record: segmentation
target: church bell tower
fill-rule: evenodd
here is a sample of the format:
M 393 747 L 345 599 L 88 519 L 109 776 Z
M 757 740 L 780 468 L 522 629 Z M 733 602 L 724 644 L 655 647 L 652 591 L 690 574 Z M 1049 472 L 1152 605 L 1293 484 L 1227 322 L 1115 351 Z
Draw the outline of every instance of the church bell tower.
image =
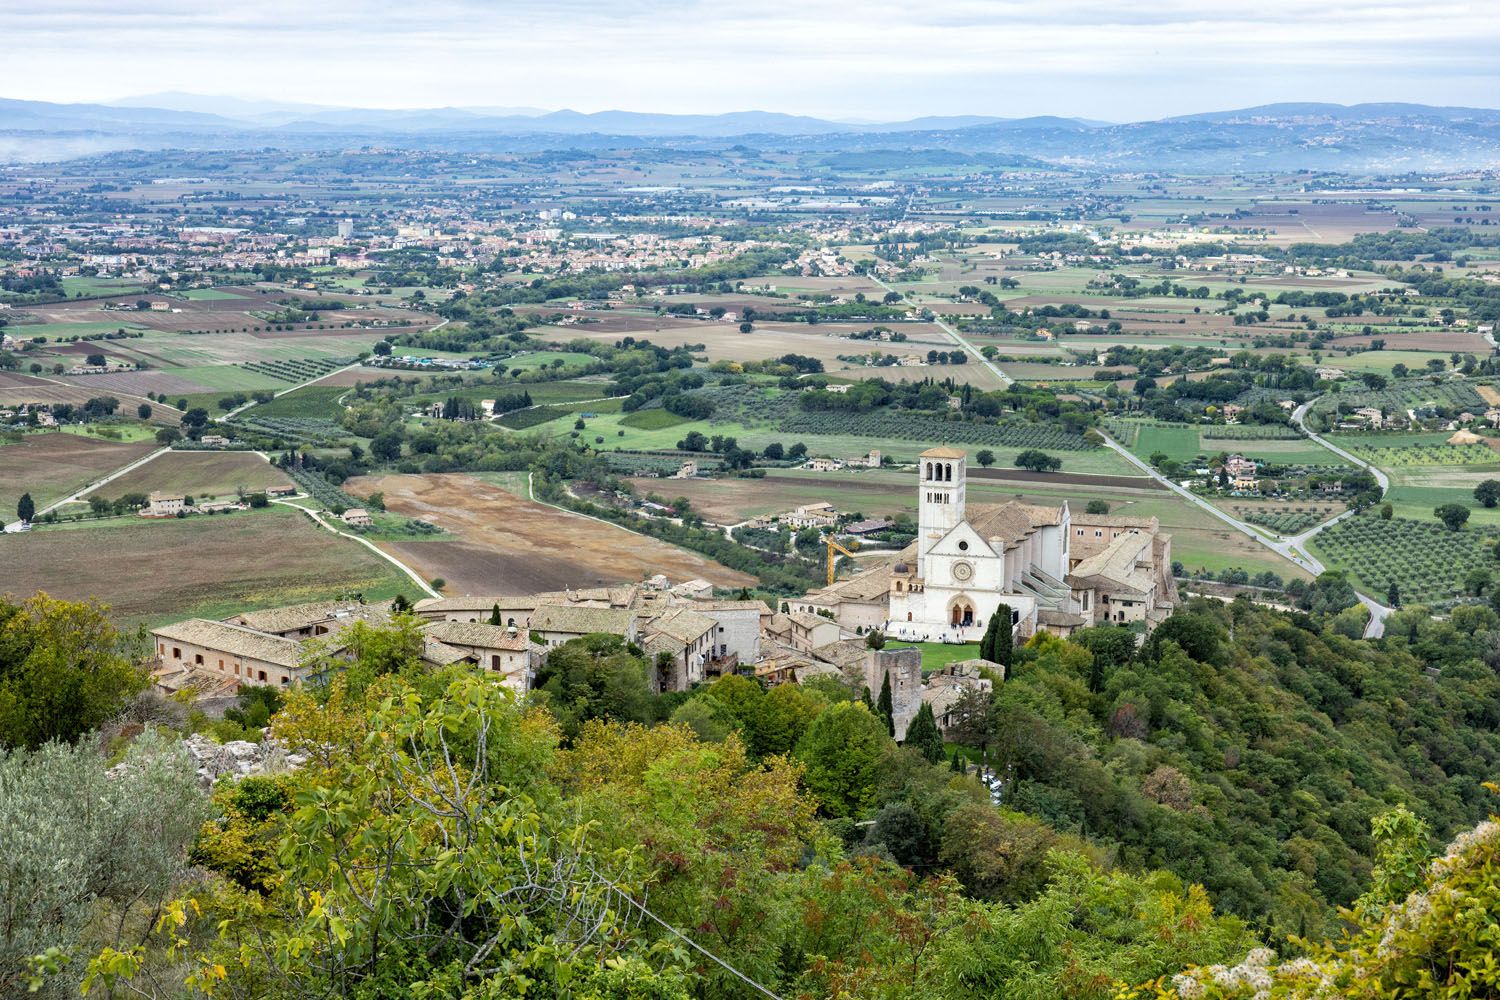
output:
M 919 519 L 917 572 L 920 578 L 927 579 L 927 560 L 930 549 L 964 519 L 966 497 L 965 452 L 947 447 L 938 447 L 923 452 L 919 457 Z

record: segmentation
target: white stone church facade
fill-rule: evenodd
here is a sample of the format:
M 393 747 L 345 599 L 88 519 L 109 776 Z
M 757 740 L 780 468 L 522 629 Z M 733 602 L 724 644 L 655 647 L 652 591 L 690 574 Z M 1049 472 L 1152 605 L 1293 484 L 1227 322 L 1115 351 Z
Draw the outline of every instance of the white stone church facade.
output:
M 1056 507 L 1020 503 L 970 505 L 967 501 L 966 454 L 956 448 L 938 447 L 920 455 L 917 539 L 892 561 L 811 594 L 796 604 L 799 610 L 828 611 L 850 632 L 878 627 L 893 637 L 933 641 L 976 641 L 1002 603 L 1008 607 L 1018 642 L 1042 627 L 1064 635 L 1079 627 L 1106 622 L 1154 627 L 1179 601 L 1171 573 L 1170 536 L 1161 532 L 1158 519 L 1074 514 L 1066 502 Z

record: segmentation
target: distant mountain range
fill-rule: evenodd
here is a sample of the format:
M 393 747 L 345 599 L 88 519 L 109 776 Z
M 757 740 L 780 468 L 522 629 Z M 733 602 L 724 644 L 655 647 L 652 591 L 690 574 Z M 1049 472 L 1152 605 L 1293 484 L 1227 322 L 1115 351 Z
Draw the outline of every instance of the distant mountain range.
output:
M 706 149 L 742 145 L 758 148 L 853 153 L 864 151 L 931 151 L 1099 169 L 1198 172 L 1317 169 L 1356 172 L 1500 168 L 1500 110 L 1401 104 L 1288 103 L 1122 124 L 1047 116 L 1013 119 L 984 116 L 927 117 L 892 123 L 850 123 L 774 112 L 746 111 L 712 115 L 679 115 L 616 111 L 588 113 L 504 107 L 367 109 L 201 96 L 173 92 L 98 104 L 64 104 L 0 99 L 0 160 L 38 161 L 120 149 L 343 148 L 359 144 L 469 152 L 652 147 Z

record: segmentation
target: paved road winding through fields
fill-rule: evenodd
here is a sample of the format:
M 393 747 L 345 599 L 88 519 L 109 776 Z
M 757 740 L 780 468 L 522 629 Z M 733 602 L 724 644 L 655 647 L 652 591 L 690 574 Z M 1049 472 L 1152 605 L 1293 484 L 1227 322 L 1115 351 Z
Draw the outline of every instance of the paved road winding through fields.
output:
M 1007 388 L 1014 384 L 1014 380 L 988 359 L 970 342 L 948 323 L 934 313 L 933 322 L 978 361 L 987 368 L 1001 381 L 1002 387 Z M 905 299 L 904 294 L 893 288 L 881 278 L 872 273 L 866 275 L 887 291 L 900 295 Z
M 1307 541 L 1322 530 L 1355 513 L 1352 509 L 1297 536 L 1274 539 L 1166 477 L 1153 467 L 1101 431 L 1104 443 L 1131 464 L 1184 499 L 1285 558 L 1315 576 L 1325 571 L 1325 565 L 1306 549 Z M 1392 610 L 1357 590 L 1358 599 L 1371 612 L 1365 633 L 1366 638 L 1377 638 L 1383 634 L 1385 619 Z M 1388 486 L 1389 479 L 1383 473 L 1328 443 L 1316 435 L 1310 435 L 1313 440 L 1359 466 L 1366 467 L 1375 475 L 1383 490 Z M 1301 427 L 1301 409 L 1294 416 Z

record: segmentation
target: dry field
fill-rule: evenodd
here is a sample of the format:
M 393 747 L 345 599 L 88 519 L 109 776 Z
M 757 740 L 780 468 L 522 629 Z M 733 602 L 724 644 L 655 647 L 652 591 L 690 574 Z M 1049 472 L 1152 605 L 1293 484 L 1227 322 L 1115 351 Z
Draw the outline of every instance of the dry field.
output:
M 291 480 L 281 471 L 256 454 L 247 452 L 169 452 L 109 483 L 103 489 L 104 495 L 111 498 L 129 493 L 149 493 L 153 491 L 171 491 L 200 496 L 218 497 L 235 494 L 239 488 L 254 492 L 270 487 L 292 485 Z
M 286 298 L 307 298 L 283 289 L 223 288 L 235 298 L 192 300 L 179 299 L 157 294 L 134 294 L 102 298 L 72 300 L 26 307 L 45 323 L 117 323 L 121 326 L 141 326 L 168 332 L 192 330 L 233 331 L 265 325 L 265 320 L 251 315 L 252 311 L 274 311 L 283 308 L 277 301 Z M 411 319 L 419 328 L 437 321 L 432 315 L 404 309 L 348 309 L 320 313 L 319 321 L 325 325 L 386 319 Z M 121 301 L 133 302 L 140 298 L 159 299 L 164 297 L 171 302 L 172 312 L 103 309 L 105 305 Z M 347 303 L 358 303 L 360 299 L 329 294 L 328 298 L 339 298 Z M 371 331 L 342 331 L 367 335 Z M 304 331 L 315 335 L 321 331 Z
M 94 375 L 68 376 L 69 384 L 88 390 L 91 395 L 123 393 L 142 396 L 148 393 L 165 393 L 169 395 L 183 395 L 213 391 L 189 379 L 175 374 L 147 370 Z
M 714 479 L 670 480 L 642 477 L 629 480 L 640 495 L 656 492 L 667 498 L 686 497 L 707 520 L 730 525 L 754 516 L 782 513 L 804 504 L 826 500 L 845 512 L 858 511 L 868 517 L 889 516 L 904 512 L 915 514 L 918 491 L 915 473 L 888 470 L 829 473 L 814 473 L 803 470 L 770 471 L 763 479 Z M 1024 470 L 970 469 L 968 491 L 972 503 L 999 503 L 1017 495 L 1020 490 L 1041 490 L 1069 498 L 1080 511 L 1088 499 L 1100 497 L 1149 499 L 1166 497 L 1166 492 L 1148 478 L 1061 473 L 1039 477 Z
M 1242 227 L 1275 230 L 1269 241 L 1277 246 L 1299 242 L 1342 243 L 1361 233 L 1385 232 L 1397 228 L 1397 217 L 1389 211 L 1368 211 L 1363 204 L 1325 204 L 1262 202 L 1256 206 L 1249 217 L 1239 219 L 1230 223 L 1236 228 Z
M 16 405 L 24 403 L 60 403 L 81 404 L 92 398 L 102 395 L 113 395 L 121 400 L 123 415 L 133 417 L 135 405 L 147 401 L 153 408 L 152 424 L 175 426 L 179 423 L 181 414 L 172 406 L 148 401 L 144 396 L 125 390 L 112 390 L 100 385 L 90 384 L 77 379 L 52 380 L 9 373 L 0 373 L 0 405 Z
M 223 617 L 238 610 L 329 598 L 348 592 L 361 592 L 369 599 L 387 599 L 399 590 L 413 596 L 417 588 L 387 562 L 361 546 L 317 527 L 301 512 L 275 506 L 265 511 L 164 520 L 124 518 L 91 524 L 37 530 L 29 534 L 0 536 L 0 552 L 6 566 L 0 589 L 22 596 L 40 590 L 71 599 L 95 598 L 111 606 L 115 615 L 128 621 L 162 622 L 193 616 Z
M 634 581 L 661 572 L 676 582 L 699 577 L 727 587 L 751 585 L 754 579 L 689 551 L 605 523 L 529 501 L 465 474 L 366 476 L 346 484 L 345 489 L 358 497 L 383 491 L 388 510 L 434 523 L 455 537 L 439 541 L 384 542 L 380 545 L 429 579 L 443 577 L 448 594 L 515 594 Z
M 1387 349 L 1396 350 L 1473 353 L 1482 357 L 1491 352 L 1490 345 L 1477 333 L 1446 331 L 1400 332 L 1393 331 L 1373 334 L 1342 337 L 1332 342 L 1336 347 L 1367 347 L 1372 340 L 1383 339 Z
M 141 457 L 158 447 L 154 442 L 120 443 L 60 432 L 28 434 L 18 443 L 0 446 L 0 521 L 13 517 L 15 503 L 22 492 L 30 492 L 38 508 L 65 497 L 107 474 Z

